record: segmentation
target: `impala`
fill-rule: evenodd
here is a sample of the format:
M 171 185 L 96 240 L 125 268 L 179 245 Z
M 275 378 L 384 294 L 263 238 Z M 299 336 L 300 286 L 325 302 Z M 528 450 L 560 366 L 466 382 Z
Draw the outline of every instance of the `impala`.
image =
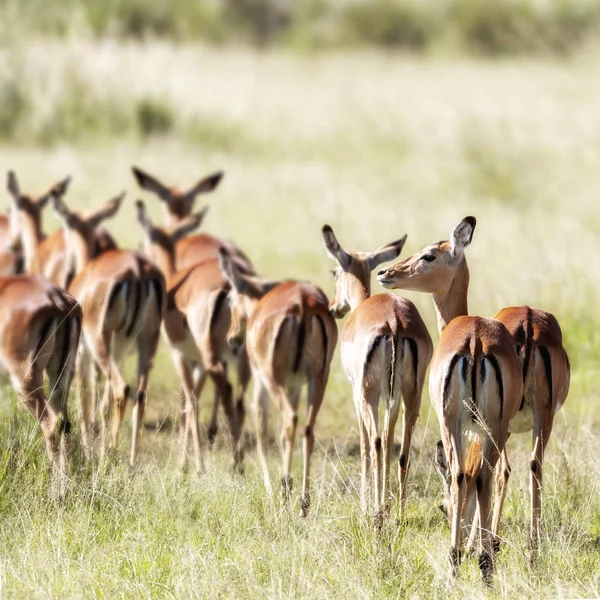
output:
M 132 171 L 140 187 L 157 195 L 164 203 L 166 222 L 167 227 L 176 225 L 192 213 L 193 205 L 198 194 L 210 192 L 217 187 L 223 176 L 223 172 L 217 172 L 201 179 L 188 190 L 166 186 L 157 179 L 134 166 Z M 249 275 L 255 275 L 253 267 L 247 256 L 230 240 L 204 233 L 183 237 L 178 242 L 175 249 L 175 264 L 177 271 L 192 266 L 206 259 L 213 258 L 218 258 L 220 250 L 223 249 L 237 260 L 239 268 Z
M 289 498 L 292 487 L 291 467 L 294 441 L 297 427 L 300 394 L 303 384 L 308 383 L 308 411 L 303 440 L 304 465 L 301 504 L 301 515 L 307 515 L 310 504 L 309 481 L 311 457 L 314 445 L 314 425 L 323 399 L 331 362 L 337 339 L 337 329 L 335 321 L 329 310 L 327 298 L 320 289 L 308 283 L 288 281 L 275 286 L 269 291 L 254 278 L 244 274 L 223 250 L 220 255 L 222 269 L 230 284 L 231 324 L 227 337 L 230 344 L 238 347 L 245 338 L 254 384 L 254 402 L 258 451 L 267 492 L 272 493 L 266 453 L 268 398 L 269 394 L 282 413 L 284 438 L 282 489 L 285 497 Z
M 554 416 L 562 407 L 567 397 L 570 380 L 570 367 L 567 355 L 563 347 L 561 330 L 555 316 L 543 310 L 522 306 L 502 309 L 495 317 L 506 327 L 512 337 L 520 365 L 520 377 L 523 389 L 517 412 L 509 424 L 509 434 L 533 431 L 533 450 L 530 463 L 530 487 L 531 501 L 529 538 L 534 552 L 538 541 L 541 509 L 543 455 L 552 431 Z M 432 293 L 438 312 L 438 322 L 441 330 L 452 318 L 467 314 L 467 301 L 469 274 L 466 259 L 452 254 L 444 244 L 434 244 L 380 274 L 383 285 Z M 503 451 L 496 475 L 497 491 L 492 526 L 495 548 L 499 548 L 498 533 L 500 515 L 510 473 L 507 455 Z
M 330 304 L 330 311 L 338 319 L 351 312 L 341 332 L 341 356 L 343 369 L 352 386 L 360 438 L 361 466 L 361 504 L 364 512 L 368 507 L 367 490 L 369 465 L 373 471 L 374 506 L 378 520 L 390 509 L 390 471 L 391 451 L 401 400 L 403 408 L 402 437 L 398 474 L 400 503 L 400 514 L 403 515 L 406 496 L 406 479 L 409 467 L 409 453 L 412 435 L 420 407 L 425 374 L 433 353 L 433 345 L 425 324 L 413 303 L 390 293 L 371 296 L 370 272 L 380 264 L 398 258 L 407 236 L 369 253 L 348 252 L 342 248 L 330 226 L 326 225 L 322 231 L 326 250 L 336 262 L 334 273 L 336 284 L 335 296 Z M 379 431 L 378 420 L 379 399 L 383 394 L 385 413 L 382 438 Z M 383 467 L 383 492 L 380 486 Z
M 9 374 L 14 387 L 27 409 L 38 422 L 42 430 L 51 467 L 53 486 L 61 498 L 66 491 L 67 473 L 68 439 L 71 425 L 68 417 L 67 404 L 81 328 L 81 309 L 72 296 L 41 278 L 25 276 L 0 277 L 0 363 Z M 49 393 L 44 392 L 43 377 L 45 371 L 48 375 Z
M 63 288 L 67 288 L 74 275 L 68 260 L 64 233 L 61 228 L 47 237 L 42 230 L 42 211 L 52 196 L 63 197 L 69 186 L 70 178 L 66 178 L 53 186 L 43 195 L 36 197 L 22 193 L 14 171 L 8 171 L 7 186 L 12 198 L 10 220 L 13 245 L 18 241 L 23 248 L 25 273 L 37 274 L 42 276 Z M 95 213 L 90 213 L 86 218 L 93 230 L 94 245 L 93 257 L 106 250 L 117 248 L 116 243 L 106 231 L 95 229 L 98 224 Z
M 69 251 L 73 258 L 76 274 L 68 290 L 80 301 L 83 312 L 83 342 L 78 363 L 79 378 L 78 393 L 84 446 L 89 447 L 90 402 L 87 384 L 90 362 L 94 361 L 106 380 L 101 405 L 102 429 L 102 457 L 107 445 L 110 410 L 114 402 L 114 416 L 112 427 L 111 446 L 116 447 L 120 428 L 130 391 L 121 372 L 121 363 L 126 354 L 137 350 L 137 390 L 134 398 L 132 436 L 129 462 L 132 467 L 136 459 L 137 442 L 146 402 L 148 379 L 159 340 L 165 293 L 164 277 L 152 263 L 135 252 L 120 250 L 108 250 L 92 260 L 94 245 L 93 229 L 89 222 L 67 208 L 59 196 L 53 196 L 54 207 L 65 231 Z M 115 214 L 123 197 L 118 197 L 96 212 L 95 224 Z
M 203 469 L 203 465 L 198 422 L 198 400 L 207 377 L 211 378 L 216 388 L 216 397 L 208 432 L 210 439 L 216 434 L 218 399 L 222 401 L 228 421 L 233 447 L 234 471 L 243 471 L 240 440 L 244 416 L 244 397 L 250 374 L 245 347 L 234 357 L 225 337 L 232 317 L 227 299 L 229 285 L 222 273 L 218 259 L 209 259 L 179 271 L 175 271 L 175 246 L 184 236 L 200 226 L 207 209 L 183 220 L 177 225 L 169 229 L 154 226 L 143 203 L 139 200 L 136 204 L 138 221 L 144 232 L 147 255 L 161 269 L 167 280 L 167 297 L 163 325 L 163 333 L 171 352 L 174 365 L 180 378 L 184 395 L 184 423 L 181 464 L 182 468 L 187 467 L 187 449 L 191 432 L 198 473 Z M 238 389 L 235 408 L 232 399 L 232 391 L 227 374 L 227 365 L 236 358 Z M 192 373 L 197 374 L 196 381 L 192 377 Z
M 490 583 L 495 566 L 492 535 L 489 527 L 493 472 L 500 455 L 504 450 L 510 423 L 517 413 L 523 396 L 522 372 L 510 332 L 499 320 L 467 316 L 467 291 L 469 274 L 464 251 L 471 242 L 476 223 L 475 217 L 467 217 L 454 228 L 450 239 L 427 247 L 413 256 L 378 272 L 378 279 L 384 287 L 432 292 L 437 314 L 441 338 L 431 366 L 429 385 L 430 396 L 440 423 L 443 448 L 449 467 L 449 517 L 452 529 L 450 557 L 451 576 L 456 577 L 461 553 L 461 522 L 468 484 L 464 475 L 470 475 L 476 484 L 469 489 L 476 495 L 476 519 L 481 537 L 479 564 L 485 582 Z M 471 438 L 469 457 L 466 451 Z
M 9 276 L 23 273 L 23 257 L 19 241 L 13 239 L 11 222 L 12 224 L 11 213 L 12 209 L 9 204 L 9 216 L 0 214 L 0 276 Z

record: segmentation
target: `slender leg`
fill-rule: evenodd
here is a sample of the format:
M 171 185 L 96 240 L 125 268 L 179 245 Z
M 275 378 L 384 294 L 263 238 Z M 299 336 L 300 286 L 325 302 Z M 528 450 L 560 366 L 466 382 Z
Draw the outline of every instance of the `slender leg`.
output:
M 531 516 L 530 527 L 530 534 L 531 562 L 535 561 L 540 535 L 540 527 L 543 472 L 543 458 L 545 449 L 552 430 L 552 416 L 539 418 L 534 413 L 533 450 L 530 465 Z
M 254 399 L 253 403 L 257 444 L 257 449 L 263 473 L 264 484 L 268 495 L 272 497 L 272 487 L 269 472 L 267 458 L 267 434 L 268 412 L 268 403 L 269 399 L 267 391 L 256 373 L 254 379 Z
M 499 457 L 496 446 L 504 448 L 506 436 L 494 435 L 492 440 L 487 435 L 483 442 L 482 453 L 482 466 L 476 482 L 477 488 L 477 498 L 481 537 L 481 552 L 479 556 L 479 564 L 484 583 L 491 584 L 495 568 L 495 556 L 493 550 L 493 541 L 490 529 L 490 511 L 492 492 L 492 484 L 494 476 L 494 470 Z
M 391 497 L 390 474 L 392 448 L 394 439 L 394 433 L 400 410 L 400 405 L 399 401 L 393 401 L 392 405 L 386 407 L 383 431 L 383 466 L 382 489 L 382 509 L 384 514 L 388 519 L 390 514 L 392 497 Z M 406 427 L 404 417 L 403 422 L 403 440 L 404 438 L 404 431 Z M 410 444 L 410 438 L 408 443 Z
M 92 418 L 91 413 L 90 400 L 91 392 L 93 385 L 90 385 L 91 357 L 86 350 L 82 348 L 78 354 L 76 372 L 77 372 L 76 383 L 76 388 L 78 415 L 81 426 L 82 445 L 86 459 L 91 459 L 91 422 Z
M 174 352 L 172 357 L 174 365 L 178 373 L 181 383 L 186 403 L 184 411 L 185 419 L 184 429 L 181 442 L 181 450 L 180 469 L 184 472 L 187 468 L 187 450 L 189 442 L 190 431 L 192 435 L 196 464 L 196 468 L 198 473 L 202 472 L 204 467 L 201 452 L 197 408 L 197 399 L 193 392 L 193 383 L 191 365 L 184 355 L 178 352 Z
M 495 475 L 496 487 L 496 496 L 494 504 L 494 508 L 491 528 L 493 548 L 495 552 L 498 552 L 500 547 L 499 528 L 500 517 L 507 490 L 508 481 L 510 476 L 511 469 L 508 460 L 506 446 L 502 452 L 499 460 L 496 465 Z
M 382 446 L 382 441 L 379 435 L 378 424 L 378 412 L 377 408 L 379 396 L 379 390 L 363 390 L 362 391 L 363 396 L 361 402 L 361 412 L 368 435 L 369 440 L 370 456 L 373 474 L 373 502 L 375 510 L 375 519 L 377 528 L 382 525 L 382 508 L 381 488 L 382 466 L 381 460 Z
M 363 514 L 367 514 L 369 509 L 369 498 L 370 492 L 369 479 L 370 457 L 368 449 L 368 435 L 360 408 L 361 397 L 359 386 L 355 386 L 354 393 L 354 403 L 356 411 L 360 438 L 361 481 L 361 507 Z

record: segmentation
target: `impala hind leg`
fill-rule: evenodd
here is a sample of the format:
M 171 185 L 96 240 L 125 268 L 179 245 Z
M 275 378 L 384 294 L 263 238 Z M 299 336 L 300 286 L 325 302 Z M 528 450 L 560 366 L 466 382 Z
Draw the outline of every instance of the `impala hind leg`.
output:
M 360 396 L 359 401 L 362 416 L 368 436 L 369 444 L 370 459 L 372 471 L 373 503 L 375 511 L 375 524 L 379 529 L 382 524 L 383 515 L 382 508 L 382 487 L 381 483 L 382 479 L 382 440 L 379 434 L 378 423 L 378 413 L 379 389 L 363 389 L 359 391 Z
M 500 547 L 499 528 L 500 518 L 505 498 L 507 492 L 507 488 L 511 470 L 507 455 L 506 448 L 504 448 L 496 465 L 495 475 L 496 487 L 496 494 L 491 528 L 492 534 L 492 541 L 494 552 L 498 552 Z
M 12 375 L 13 386 L 28 411 L 36 420 L 41 428 L 45 443 L 47 455 L 50 463 L 51 485 L 51 491 L 60 497 L 60 462 L 57 450 L 57 440 L 61 433 L 61 421 L 59 417 L 48 403 L 43 389 L 43 376 L 41 370 L 33 364 L 26 374 Z
M 61 324 L 56 334 L 55 350 L 46 367 L 49 383 L 48 403 L 59 418 L 58 432 L 60 437 L 58 441 L 59 451 L 58 493 L 61 498 L 65 497 L 68 480 L 68 464 L 69 444 L 71 424 L 68 415 L 68 397 L 74 373 L 80 332 L 80 323 L 79 319 L 67 317 Z
M 266 388 L 262 383 L 257 374 L 254 374 L 254 393 L 253 406 L 256 435 L 257 450 L 263 474 L 264 484 L 268 495 L 272 498 L 272 487 L 269 473 L 267 457 L 267 435 L 269 396 Z
M 145 410 L 147 399 L 147 389 L 149 373 L 152 367 L 152 362 L 157 348 L 159 337 L 159 328 L 152 336 L 138 337 L 138 367 L 137 388 L 132 415 L 132 436 L 130 458 L 129 463 L 132 468 L 136 459 L 137 445 L 141 430 L 141 426 Z
M 458 574 L 458 570 L 461 560 L 461 525 L 462 513 L 466 492 L 467 484 L 461 454 L 461 433 L 460 429 L 452 433 L 447 433 L 442 428 L 443 445 L 451 472 L 450 491 L 451 546 L 449 555 L 450 571 L 450 579 L 455 580 Z
M 92 415 L 91 398 L 93 391 L 94 383 L 90 381 L 92 366 L 92 358 L 84 348 L 80 348 L 77 356 L 76 367 L 76 385 L 77 407 L 78 416 L 80 424 L 82 445 L 86 459 L 91 459 L 92 455 L 92 446 L 91 442 L 92 428 Z
M 533 446 L 532 457 L 530 463 L 530 478 L 531 510 L 529 540 L 531 552 L 530 558 L 533 563 L 536 558 L 538 545 L 540 537 L 540 527 L 543 474 L 543 459 L 546 446 L 552 430 L 552 419 L 553 415 L 547 416 L 539 416 L 534 413 Z
M 250 366 L 246 350 L 244 345 L 238 356 L 237 363 L 237 384 L 235 406 L 237 422 L 239 433 L 239 437 L 236 450 L 237 454 L 237 470 L 239 474 L 243 474 L 244 470 L 243 464 L 244 450 L 242 437 L 246 411 L 245 410 L 245 397 L 251 376 Z
M 192 435 L 197 473 L 201 473 L 204 467 L 201 450 L 198 417 L 198 398 L 194 395 L 193 386 L 192 367 L 190 361 L 186 359 L 184 355 L 178 352 L 173 352 L 173 362 L 180 379 L 185 400 L 184 417 L 184 429 L 181 438 L 181 447 L 180 468 L 183 472 L 187 470 L 188 458 L 187 452 L 190 434 Z
M 368 439 L 368 435 L 360 408 L 360 397 L 355 393 L 354 403 L 356 412 L 360 439 L 361 484 L 360 487 L 361 511 L 366 515 L 369 509 L 370 488 L 369 481 L 370 460 Z
M 301 516 L 307 516 L 311 501 L 310 494 L 310 463 L 314 447 L 314 425 L 324 397 L 328 376 L 328 365 L 326 370 L 308 381 L 308 391 L 307 396 L 308 412 L 303 441 L 303 446 L 304 464 L 302 490 L 301 505 Z
M 232 470 L 236 473 L 238 466 L 238 456 L 237 449 L 239 440 L 241 434 L 233 402 L 232 393 L 232 387 L 227 376 L 227 366 L 225 362 L 220 362 L 209 369 L 209 375 L 214 383 L 218 395 L 224 409 L 228 425 L 233 455 L 233 463 Z
M 399 400 L 387 405 L 385 413 L 382 439 L 383 445 L 383 460 L 382 468 L 383 472 L 382 479 L 382 511 L 386 518 L 390 517 L 392 496 L 391 492 L 390 479 L 391 456 L 393 447 L 395 427 L 399 416 L 400 408 Z M 404 418 L 403 423 L 403 439 L 406 426 Z M 410 435 L 408 443 L 410 446 Z M 403 489 L 401 485 L 400 492 Z
M 481 534 L 481 549 L 479 557 L 479 565 L 484 583 L 491 584 L 495 569 L 495 555 L 493 551 L 493 541 L 490 529 L 490 512 L 492 492 L 492 486 L 496 464 L 499 458 L 498 447 L 504 448 L 505 440 L 492 431 L 492 438 L 486 436 L 483 441 L 482 448 L 482 464 L 479 474 L 476 479 L 477 497 L 477 510 Z
M 293 479 L 291 474 L 294 444 L 297 429 L 298 417 L 298 407 L 300 396 L 301 388 L 289 388 L 284 393 L 283 388 L 273 393 L 282 395 L 276 402 L 282 409 L 283 426 L 282 429 L 282 463 L 283 467 L 282 480 L 282 494 L 285 500 L 290 500 L 293 482 Z

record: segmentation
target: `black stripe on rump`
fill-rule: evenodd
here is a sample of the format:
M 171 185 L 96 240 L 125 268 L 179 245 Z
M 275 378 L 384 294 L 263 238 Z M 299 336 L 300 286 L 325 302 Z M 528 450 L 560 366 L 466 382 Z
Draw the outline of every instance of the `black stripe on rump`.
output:
M 538 349 L 541 355 L 543 360 L 545 373 L 548 385 L 549 392 L 549 396 L 547 400 L 547 407 L 552 405 L 553 394 L 552 373 L 551 359 L 549 352 L 546 347 L 540 346 Z
M 135 279 L 131 287 L 131 291 L 134 291 L 135 295 L 133 311 L 130 318 L 129 323 L 125 332 L 126 336 L 130 337 L 132 333 L 137 320 L 141 304 L 141 298 L 142 294 L 141 283 L 138 279 Z
M 488 360 L 492 366 L 494 370 L 496 378 L 500 400 L 500 417 L 501 419 L 503 414 L 504 398 L 504 388 L 503 384 L 502 373 L 500 365 L 497 359 L 494 355 L 486 355 L 484 358 Z
M 404 338 L 407 340 L 413 359 L 413 372 L 414 390 L 417 386 L 418 368 L 418 358 L 419 360 L 418 351 L 418 344 L 414 339 L 410 338 Z
M 223 305 L 227 298 L 228 293 L 223 289 L 219 291 L 219 292 L 215 300 L 210 320 L 209 331 L 212 331 L 215 325 L 218 318 Z
M 306 330 L 304 319 L 300 318 L 300 321 L 295 321 L 297 326 L 298 336 L 296 347 L 296 352 L 294 361 L 293 366 L 293 372 L 296 373 L 299 369 L 302 357 L 302 354 L 305 340 Z
M 34 351 L 32 359 L 32 363 L 36 361 L 45 345 L 47 340 L 47 337 L 53 322 L 55 320 L 54 317 L 44 322 L 44 324 L 42 325 Z
M 322 371 L 324 372 L 326 368 L 327 364 L 328 348 L 328 339 L 325 324 L 322 316 L 318 314 L 315 314 L 316 319 L 320 324 L 322 334 L 323 342 L 323 352 L 324 352 L 323 356 Z
M 444 381 L 443 392 L 443 397 L 442 399 L 444 408 L 445 410 L 448 398 L 448 393 L 452 377 L 453 371 L 459 359 L 463 356 L 459 354 L 454 354 L 451 359 L 450 363 L 446 377 Z

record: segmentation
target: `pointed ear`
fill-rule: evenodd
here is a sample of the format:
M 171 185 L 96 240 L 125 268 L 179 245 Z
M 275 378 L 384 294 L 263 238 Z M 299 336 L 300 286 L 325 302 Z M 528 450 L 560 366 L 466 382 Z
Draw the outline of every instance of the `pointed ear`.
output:
M 20 189 L 16 175 L 14 171 L 10 170 L 7 174 L 7 188 L 9 192 L 13 197 L 16 201 L 20 196 Z
M 71 178 L 67 177 L 56 184 L 49 189 L 48 192 L 41 196 L 36 200 L 37 208 L 42 209 L 45 207 L 52 196 L 56 196 L 61 197 L 65 194 L 69 186 Z
M 454 229 L 451 235 L 451 253 L 453 257 L 456 257 L 464 251 L 464 250 L 471 242 L 476 223 L 476 219 L 472 216 L 468 216 L 463 219 Z
M 204 219 L 209 207 L 207 205 L 200 211 L 184 219 L 184 221 L 173 229 L 170 236 L 174 244 L 185 236 L 199 228 Z
M 246 278 L 239 270 L 236 264 L 231 259 L 227 252 L 222 247 L 219 251 L 219 260 L 221 269 L 225 277 L 236 291 L 238 293 L 242 294 L 246 292 L 248 287 Z
M 382 246 L 375 251 L 369 254 L 367 259 L 369 268 L 370 271 L 374 270 L 379 264 L 396 259 L 400 254 L 407 238 L 406 234 L 398 240 Z
M 95 228 L 103 221 L 114 216 L 119 210 L 126 193 L 124 190 L 119 195 L 108 201 L 100 208 L 90 213 L 86 217 L 86 221 L 91 227 Z
M 63 223 L 63 225 L 67 226 L 67 222 L 71 214 L 60 196 L 50 195 L 50 197 L 55 214 L 59 220 Z
M 155 178 L 135 166 L 132 166 L 132 172 L 140 187 L 157 195 L 163 200 L 168 202 L 170 197 L 168 188 Z
M 337 261 L 340 266 L 345 270 L 349 268 L 351 261 L 351 257 L 340 245 L 332 229 L 329 225 L 324 225 L 322 229 L 323 240 L 326 249 L 330 257 Z
M 201 193 L 206 193 L 211 191 L 215 189 L 218 185 L 222 179 L 224 175 L 223 171 L 219 171 L 201 179 L 185 194 L 188 199 L 193 200 L 195 196 Z
M 142 200 L 138 199 L 135 204 L 136 209 L 136 213 L 137 219 L 141 227 L 149 237 L 153 228 L 152 222 L 147 212 L 145 205 Z

